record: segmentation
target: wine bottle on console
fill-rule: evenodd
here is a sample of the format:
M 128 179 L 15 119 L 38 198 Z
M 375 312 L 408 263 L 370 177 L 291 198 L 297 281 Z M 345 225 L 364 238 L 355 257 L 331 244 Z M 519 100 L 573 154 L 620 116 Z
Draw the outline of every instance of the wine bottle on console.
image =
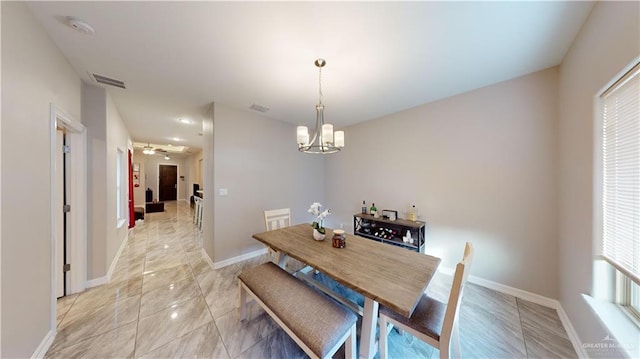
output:
M 375 208 L 375 203 L 372 203 L 372 205 L 370 209 L 370 213 L 372 216 L 376 216 L 377 210 L 376 206 Z
M 363 201 L 361 211 L 362 214 L 367 214 L 367 208 L 365 202 L 366 201 Z

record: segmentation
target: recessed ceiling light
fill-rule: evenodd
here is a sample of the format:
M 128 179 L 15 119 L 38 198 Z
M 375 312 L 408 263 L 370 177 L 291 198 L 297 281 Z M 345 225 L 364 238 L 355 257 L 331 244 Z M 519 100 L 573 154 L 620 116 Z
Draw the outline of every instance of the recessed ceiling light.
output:
M 175 137 L 173 138 L 172 139 L 172 140 L 178 142 L 182 141 L 182 139 Z
M 170 147 L 173 145 L 169 143 L 167 146 Z
M 190 124 L 193 122 L 190 120 L 185 118 L 181 118 L 180 120 L 179 118 L 179 122 L 183 123 L 184 124 Z

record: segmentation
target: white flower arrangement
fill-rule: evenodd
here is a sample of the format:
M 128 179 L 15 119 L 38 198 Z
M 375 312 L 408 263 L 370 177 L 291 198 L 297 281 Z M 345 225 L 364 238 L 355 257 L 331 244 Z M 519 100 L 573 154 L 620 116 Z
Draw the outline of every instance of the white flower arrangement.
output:
M 312 225 L 314 229 L 323 234 L 327 233 L 323 225 L 324 218 L 330 214 L 329 208 L 321 212 L 320 210 L 321 204 L 317 202 L 314 202 L 307 211 L 316 217 L 316 221 L 313 222 Z

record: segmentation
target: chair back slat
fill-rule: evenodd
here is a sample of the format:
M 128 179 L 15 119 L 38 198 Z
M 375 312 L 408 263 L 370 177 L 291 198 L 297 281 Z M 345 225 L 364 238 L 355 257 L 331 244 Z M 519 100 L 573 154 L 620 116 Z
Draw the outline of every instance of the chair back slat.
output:
M 290 208 L 284 208 L 282 209 L 270 210 L 264 211 L 265 225 L 267 230 L 273 230 L 291 226 L 290 225 L 291 220 L 290 217 Z
M 474 253 L 473 245 L 468 242 L 466 243 L 462 261 L 457 264 L 452 286 L 443 323 L 441 334 L 441 338 L 450 338 L 456 322 L 458 318 L 459 310 L 464 289 L 469 274 Z

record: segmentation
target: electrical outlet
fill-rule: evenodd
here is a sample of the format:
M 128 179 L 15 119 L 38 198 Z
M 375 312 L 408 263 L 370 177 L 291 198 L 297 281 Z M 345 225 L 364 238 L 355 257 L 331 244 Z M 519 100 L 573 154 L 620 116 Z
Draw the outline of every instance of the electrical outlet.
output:
M 228 191 L 227 188 L 220 188 L 219 191 L 219 195 L 222 196 L 226 196 L 228 195 Z

